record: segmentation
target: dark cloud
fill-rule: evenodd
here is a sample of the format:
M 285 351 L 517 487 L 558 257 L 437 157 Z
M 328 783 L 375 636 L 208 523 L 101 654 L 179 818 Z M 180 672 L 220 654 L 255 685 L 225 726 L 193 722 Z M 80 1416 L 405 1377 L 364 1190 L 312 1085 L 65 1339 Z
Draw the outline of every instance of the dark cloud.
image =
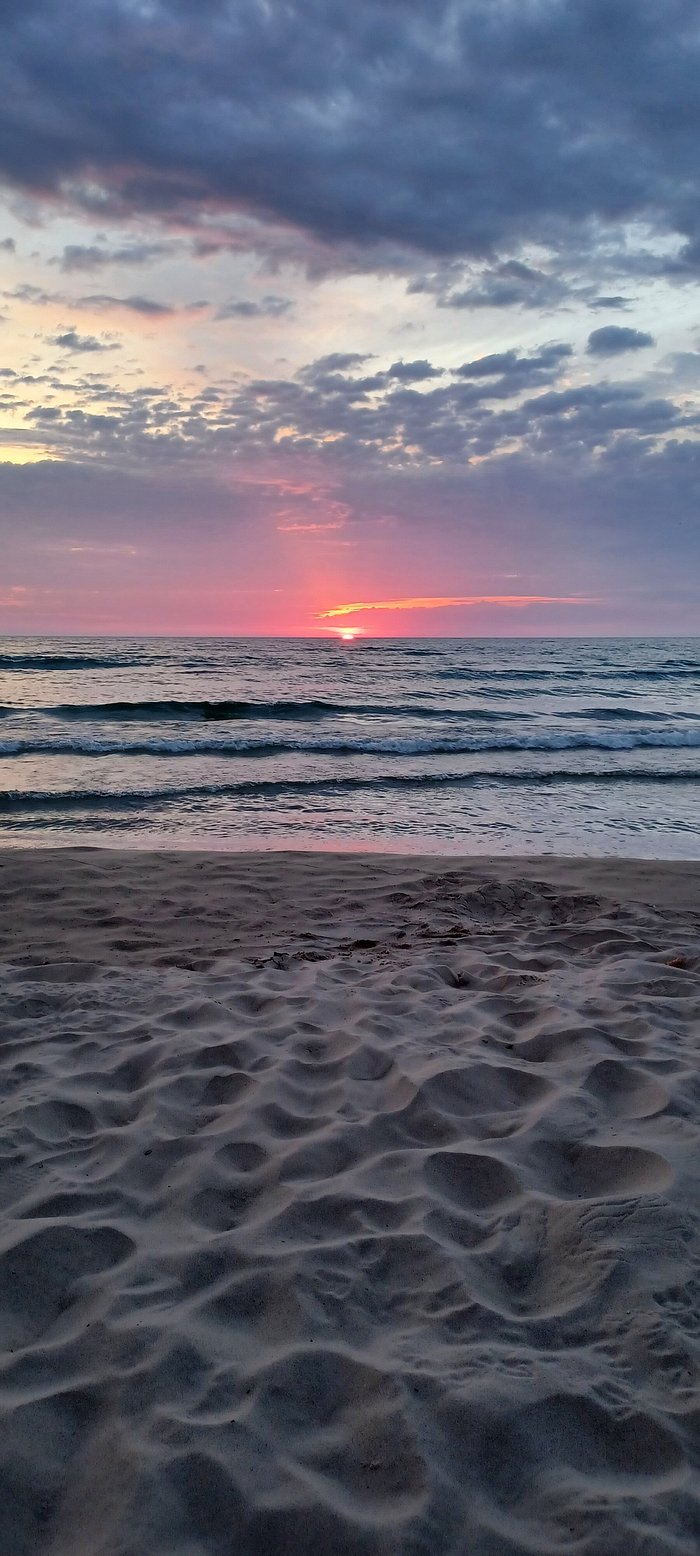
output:
M 333 468 L 371 469 L 464 468 L 471 460 L 498 462 L 518 449 L 536 461 L 568 463 L 572 474 L 587 460 L 619 459 L 623 448 L 643 461 L 672 434 L 682 438 L 697 438 L 700 415 L 658 389 L 660 381 L 572 384 L 567 381 L 571 347 L 559 342 L 526 354 L 514 349 L 473 360 L 453 375 L 439 374 L 427 363 L 416 364 L 424 371 L 413 383 L 394 376 L 393 369 L 366 374 L 357 371 L 367 359 L 356 353 L 335 353 L 303 367 L 295 376 L 213 383 L 195 393 L 156 386 L 122 387 L 87 373 L 63 383 L 56 375 L 45 380 L 41 405 L 28 412 L 35 426 L 48 428 L 68 456 L 89 459 L 99 453 L 115 460 L 157 467 L 175 463 L 186 469 L 199 462 L 220 460 L 227 466 L 263 459 L 276 467 L 311 458 Z
M 640 331 L 633 328 L 610 325 L 595 330 L 589 335 L 587 347 L 588 353 L 595 356 L 612 356 L 653 346 L 656 342 L 650 333 Z
M 533 374 L 545 373 L 550 374 L 566 358 L 572 356 L 572 347 L 566 343 L 554 343 L 545 346 L 538 351 L 529 355 L 521 354 L 514 349 L 498 353 L 489 354 L 466 363 L 456 370 L 459 376 L 470 379 L 496 376 L 505 373 L 519 375 L 529 381 Z
M 59 195 L 101 218 L 140 212 L 184 222 L 202 213 L 235 211 L 284 224 L 329 244 L 398 244 L 442 255 L 514 256 L 531 237 L 553 249 L 576 233 L 581 247 L 595 245 L 601 230 L 644 221 L 659 233 L 678 235 L 678 255 L 658 263 L 680 276 L 700 268 L 697 143 L 700 112 L 700 41 L 695 0 L 538 0 L 356 0 L 346 7 L 313 0 L 268 6 L 252 0 L 154 0 L 147 8 L 126 0 L 72 0 L 71 6 L 31 0 L 0 7 L 0 175 L 32 196 Z M 498 300 L 500 285 L 523 301 L 541 281 L 507 273 L 484 283 Z M 66 249 L 67 266 L 102 264 L 103 247 Z
M 132 242 L 121 246 L 87 245 L 72 244 L 65 246 L 61 256 L 54 261 L 65 272 L 87 272 L 117 264 L 142 265 L 157 257 L 169 252 L 171 245 L 161 242 L 142 243 Z
M 560 305 L 570 295 L 571 287 L 558 276 L 536 269 L 517 260 L 512 259 L 483 270 L 477 279 L 465 288 L 445 291 L 437 299 L 438 307 L 460 309 L 480 309 L 487 308 L 502 309 L 516 307 L 543 311 Z
M 121 298 L 106 294 L 89 294 L 73 300 L 73 305 L 90 309 L 124 309 L 148 317 L 168 316 L 178 311 L 172 306 L 150 298 L 136 295 Z
M 588 385 L 562 391 L 550 391 L 525 402 L 519 409 L 512 420 L 521 422 L 521 435 L 526 436 L 534 430 L 541 449 L 543 437 L 551 439 L 551 422 L 556 423 L 554 437 L 562 449 L 575 443 L 580 447 L 595 448 L 608 442 L 611 434 L 633 430 L 642 438 L 663 433 L 682 420 L 676 405 L 669 399 L 647 399 L 636 385 Z
M 56 301 L 58 295 L 27 283 L 22 283 L 2 293 L 5 298 L 22 302 L 36 304 L 40 306 Z
M 120 349 L 118 343 L 110 341 L 106 341 L 93 336 L 81 336 L 75 329 L 71 328 L 59 333 L 48 340 L 48 344 L 77 353 L 90 353 L 108 351 Z
M 0 252 L 14 253 L 16 250 L 16 244 L 14 238 L 8 237 L 0 241 Z
M 146 296 L 136 295 L 123 297 L 98 293 L 67 299 L 63 297 L 57 300 L 68 302 L 70 306 L 84 308 L 88 310 L 101 309 L 110 310 L 114 309 L 130 311 L 146 317 L 172 316 L 184 313 L 195 313 L 200 312 L 209 306 L 205 300 L 201 300 L 179 306 L 162 302 Z
M 243 319 L 252 319 L 262 317 L 269 317 L 278 318 L 289 312 L 293 305 L 290 299 L 272 294 L 268 294 L 258 301 L 232 299 L 222 305 L 217 311 L 216 317 L 221 320 L 230 318 Z
M 352 369 L 358 367 L 370 359 L 367 353 L 347 352 L 334 352 L 315 360 L 301 369 L 298 375 L 303 382 L 315 382 L 326 380 L 331 375 L 346 373 Z
M 6 298 L 39 306 L 60 304 L 71 309 L 83 309 L 89 311 L 125 310 L 149 317 L 173 316 L 185 312 L 198 312 L 208 307 L 208 302 L 201 300 L 178 307 L 172 304 L 139 295 L 121 297 L 105 293 L 92 293 L 75 296 L 70 296 L 63 292 L 49 291 L 27 283 L 23 283 L 1 294 Z
M 661 369 L 670 375 L 676 393 L 686 388 L 700 389 L 700 351 L 674 352 L 660 364 Z
M 487 391 L 481 390 L 480 394 L 488 393 L 490 397 L 506 397 L 535 386 L 549 383 L 558 377 L 564 362 L 572 356 L 572 347 L 567 343 L 551 343 L 530 354 L 523 354 L 514 349 L 497 353 L 492 353 L 463 364 L 455 371 L 459 378 L 471 381 L 487 380 L 490 384 Z
M 441 375 L 442 369 L 434 367 L 431 363 L 423 359 L 408 362 L 398 361 L 392 364 L 388 370 L 387 378 L 407 383 L 424 381 Z
M 599 310 L 623 310 L 629 306 L 630 298 L 617 294 L 614 295 L 601 295 L 592 299 L 589 305 L 592 309 Z

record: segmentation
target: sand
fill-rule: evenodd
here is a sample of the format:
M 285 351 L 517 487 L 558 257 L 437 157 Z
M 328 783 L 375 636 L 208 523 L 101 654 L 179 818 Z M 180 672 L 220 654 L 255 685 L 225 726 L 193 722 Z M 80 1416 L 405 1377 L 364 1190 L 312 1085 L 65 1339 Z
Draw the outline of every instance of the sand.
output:
M 615 861 L 406 859 L 372 856 L 151 854 L 68 849 L 0 854 L 0 1194 L 0 1550 L 4 1556 L 344 1556 L 515 1556 L 519 1552 L 691 1556 L 700 1548 L 700 867 Z

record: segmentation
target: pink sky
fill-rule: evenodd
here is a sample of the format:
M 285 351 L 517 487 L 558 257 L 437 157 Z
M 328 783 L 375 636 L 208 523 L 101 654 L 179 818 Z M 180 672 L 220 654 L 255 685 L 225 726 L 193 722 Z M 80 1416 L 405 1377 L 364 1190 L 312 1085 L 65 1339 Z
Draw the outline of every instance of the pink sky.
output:
M 700 631 L 700 379 L 697 113 L 698 39 L 677 8 L 625 5 L 615 48 L 605 6 L 447 5 L 443 0 L 312 7 L 110 1 L 58 6 L 38 0 L 1 10 L 0 43 L 8 77 L 0 139 L 0 632 L 308 634 L 355 628 L 369 635 L 688 634 Z M 653 113 L 640 112 L 640 81 L 652 89 Z

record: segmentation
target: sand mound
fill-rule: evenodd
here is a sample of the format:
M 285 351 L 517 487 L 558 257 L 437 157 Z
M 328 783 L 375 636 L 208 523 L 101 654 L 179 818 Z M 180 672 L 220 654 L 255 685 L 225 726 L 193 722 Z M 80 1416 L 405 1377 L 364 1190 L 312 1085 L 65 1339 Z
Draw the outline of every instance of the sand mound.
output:
M 515 1556 L 518 1552 L 690 1556 L 700 1545 L 700 1258 L 698 1021 L 700 1009 L 696 920 L 576 888 L 575 869 L 557 907 L 557 883 L 448 878 L 470 933 L 446 948 L 421 934 L 448 911 L 432 874 L 420 899 L 416 862 L 383 862 L 378 883 L 367 860 L 372 899 L 363 914 L 341 902 L 340 921 L 355 919 L 356 950 L 321 922 L 300 956 L 299 925 L 313 921 L 313 904 L 298 899 L 288 940 L 231 948 L 219 920 L 190 927 L 206 968 L 166 965 L 170 908 L 148 921 L 152 959 L 77 960 L 76 934 L 41 964 L 35 940 L 2 966 L 1 1092 L 0 1381 L 0 1550 L 11 1556 L 302 1556 Z M 99 874 L 101 912 L 127 918 L 130 891 L 116 861 L 71 859 L 82 903 Z M 146 866 L 161 871 L 166 905 L 173 881 L 166 859 Z M 328 860 L 324 890 L 343 894 Z M 411 899 L 399 927 L 394 897 Z

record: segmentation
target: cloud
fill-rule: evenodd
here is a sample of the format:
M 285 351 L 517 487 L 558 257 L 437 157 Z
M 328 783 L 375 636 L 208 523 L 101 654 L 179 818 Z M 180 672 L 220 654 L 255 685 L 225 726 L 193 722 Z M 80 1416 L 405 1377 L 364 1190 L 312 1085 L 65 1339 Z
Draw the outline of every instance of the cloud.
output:
M 387 377 L 404 383 L 421 382 L 441 375 L 442 369 L 434 367 L 431 363 L 424 359 L 407 362 L 401 361 L 394 362 L 388 369 Z
M 502 609 L 503 630 L 519 632 L 533 619 L 539 630 L 619 633 L 698 632 L 696 577 L 700 568 L 700 531 L 687 518 L 696 511 L 700 468 L 700 440 L 668 429 L 659 443 L 631 430 L 608 434 L 594 450 L 577 418 L 599 414 L 596 405 L 562 406 L 537 420 L 523 412 L 531 434 L 514 451 L 468 463 L 463 457 L 419 464 L 392 455 L 358 458 L 359 441 L 344 455 L 334 443 L 310 449 L 231 435 L 225 388 L 221 388 L 222 421 L 189 442 L 185 431 L 196 417 L 183 402 L 181 436 L 168 431 L 159 445 L 156 390 L 114 401 L 112 431 L 94 432 L 99 458 L 86 457 L 91 431 L 76 423 L 64 432 L 63 458 L 22 465 L 0 463 L 0 549 L 7 579 L 22 583 L 36 577 L 41 546 L 51 542 L 138 544 L 156 558 L 148 579 L 151 603 L 159 556 L 182 557 L 183 577 L 207 567 L 209 581 L 221 578 L 222 556 L 236 569 L 249 544 L 259 547 L 269 587 L 276 554 L 279 583 L 289 582 L 290 548 L 330 544 L 344 536 L 274 535 L 272 525 L 345 520 L 345 537 L 356 539 L 350 589 L 327 588 L 313 600 L 318 609 L 415 597 L 417 580 L 428 598 L 496 595 L 515 586 L 504 581 L 504 566 L 517 573 L 520 595 L 607 597 L 607 608 L 542 604 L 540 617 Z M 437 619 L 428 609 L 395 618 L 409 630 L 436 630 Z M 472 607 L 478 630 L 498 630 L 488 607 Z M 615 405 L 643 414 L 644 396 Z M 362 617 L 367 626 L 390 624 L 380 612 Z M 353 622 L 352 615 L 319 621 L 318 627 Z M 145 601 L 138 630 L 147 630 L 149 604 Z M 73 630 L 88 619 L 75 608 Z M 194 530 L 192 512 L 207 516 Z M 56 390 L 59 411 L 68 391 Z M 177 629 L 177 610 L 168 620 Z
M 325 377 L 329 374 L 344 373 L 351 369 L 359 366 L 370 359 L 367 353 L 349 352 L 335 352 L 316 359 L 301 371 L 300 376 L 307 380 L 311 380 Z
M 142 554 L 138 547 L 129 544 L 117 543 L 77 543 L 70 540 L 63 543 L 61 549 L 71 555 L 84 555 L 90 557 L 123 557 L 134 558 Z
M 584 459 L 615 455 L 625 439 L 641 460 L 671 435 L 698 438 L 700 409 L 673 393 L 673 362 L 668 372 L 644 380 L 577 382 L 569 343 L 558 342 L 525 352 L 515 347 L 468 361 L 450 374 L 421 361 L 416 383 L 393 376 L 393 369 L 362 373 L 367 357 L 361 353 L 333 353 L 308 363 L 290 376 L 237 377 L 196 387 L 109 381 L 102 361 L 99 375 L 57 369 L 11 381 L 17 409 L 58 440 L 66 457 L 90 458 L 99 453 L 149 465 L 212 461 L 227 464 L 256 460 L 290 461 L 321 460 L 325 467 L 406 470 L 500 460 L 516 451 L 529 452 L 536 461 L 568 461 L 572 472 Z M 108 349 L 110 337 L 80 337 L 74 328 L 60 333 L 51 344 L 98 340 L 85 350 Z M 29 403 L 19 401 L 25 385 Z
M 411 597 L 380 601 L 370 601 L 342 604 L 316 613 L 316 619 L 323 620 L 372 611 L 401 611 L 434 610 L 458 607 L 494 605 L 506 608 L 522 609 L 534 605 L 582 605 L 596 603 L 580 595 L 560 596 L 536 595 L 466 595 L 468 596 Z
M 59 294 L 53 293 L 28 283 L 20 283 L 11 289 L 5 290 L 2 294 L 5 298 L 31 304 L 44 305 L 59 300 Z M 66 300 L 61 297 L 61 301 Z
M 220 306 L 216 314 L 216 318 L 222 320 L 230 318 L 235 318 L 244 320 L 265 317 L 280 318 L 292 309 L 293 305 L 290 299 L 272 294 L 268 294 L 259 301 L 232 299 Z
M 66 273 L 87 272 L 115 264 L 142 265 L 169 252 L 173 245 L 159 241 L 157 242 L 130 242 L 120 246 L 115 246 L 70 244 L 65 246 L 62 253 L 54 262 Z
M 0 252 L 14 253 L 16 250 L 16 244 L 14 239 L 10 237 L 0 240 Z
M 509 397 L 524 389 L 550 383 L 558 377 L 564 365 L 573 353 L 571 345 L 567 343 L 550 343 L 533 352 L 525 354 L 513 349 L 489 354 L 465 363 L 456 369 L 456 376 L 461 379 L 478 382 L 488 380 L 488 388 L 479 390 L 480 395 L 487 393 L 489 397 Z
M 81 336 L 75 329 L 71 328 L 63 331 L 48 340 L 48 344 L 77 353 L 88 353 L 118 350 L 120 346 L 117 342 L 109 341 L 92 336 Z
M 630 298 L 615 293 L 614 295 L 601 295 L 594 298 L 590 301 L 589 306 L 595 310 L 623 310 L 629 306 Z
M 60 305 L 72 309 L 77 308 L 89 311 L 102 310 L 123 310 L 151 317 L 170 316 L 186 312 L 195 313 L 209 307 L 207 301 L 201 300 L 179 306 L 137 294 L 121 297 L 106 293 L 94 293 L 72 296 L 63 292 L 49 291 L 27 283 L 22 283 L 1 294 L 9 299 L 40 306 Z
M 342 519 L 321 523 L 305 523 L 299 522 L 279 524 L 276 526 L 278 533 L 311 533 L 315 534 L 330 531 L 337 531 L 344 527 Z
M 587 350 L 590 355 L 608 357 L 653 346 L 656 342 L 651 334 L 631 328 L 610 325 L 602 327 L 593 331 L 588 338 Z
M 597 246 L 604 232 L 647 223 L 658 236 L 677 235 L 676 275 L 700 269 L 697 138 L 700 43 L 695 0 L 579 0 L 525 4 L 519 0 L 355 0 L 351 7 L 296 0 L 270 8 L 252 0 L 161 0 L 147 7 L 128 0 L 72 0 L 71 6 L 34 0 L 2 6 L 0 29 L 0 177 L 32 197 L 61 199 L 103 220 L 138 214 L 170 221 L 182 231 L 205 213 L 251 217 L 336 247 L 392 245 L 433 255 L 515 259 L 533 238 L 554 250 L 578 240 L 580 253 Z M 121 262 L 120 253 L 96 244 L 66 246 L 68 268 Z M 522 303 L 542 281 L 512 272 L 483 282 L 499 307 L 499 286 L 515 288 Z M 487 306 L 477 295 L 466 306 Z M 141 262 L 133 250 L 123 262 Z
M 700 390 L 700 351 L 674 352 L 660 364 L 661 368 L 666 370 L 673 383 L 676 393 L 687 388 Z
M 88 309 L 122 309 L 149 317 L 170 316 L 178 311 L 173 306 L 147 297 L 136 295 L 121 298 L 107 294 L 88 294 L 76 299 L 71 299 L 72 305 Z M 206 305 L 196 304 L 198 308 Z
M 147 317 L 165 317 L 186 314 L 194 314 L 205 310 L 209 305 L 205 299 L 179 305 L 168 303 L 138 294 L 121 297 L 109 294 L 94 293 L 72 298 L 57 295 L 55 300 L 71 306 L 89 310 L 103 309 L 107 311 L 116 310 L 123 310 Z
M 559 277 L 528 265 L 519 260 L 511 259 L 481 271 L 477 279 L 463 289 L 444 290 L 437 297 L 437 307 L 459 309 L 506 309 L 516 307 L 543 311 L 559 306 L 571 293 L 571 286 Z
M 566 343 L 555 343 L 541 348 L 535 352 L 527 355 L 521 354 L 515 349 L 486 355 L 463 364 L 456 371 L 460 377 L 471 379 L 489 378 L 506 374 L 511 376 L 520 377 L 527 381 L 543 373 L 549 375 L 558 369 L 562 361 L 572 355 L 572 347 Z

